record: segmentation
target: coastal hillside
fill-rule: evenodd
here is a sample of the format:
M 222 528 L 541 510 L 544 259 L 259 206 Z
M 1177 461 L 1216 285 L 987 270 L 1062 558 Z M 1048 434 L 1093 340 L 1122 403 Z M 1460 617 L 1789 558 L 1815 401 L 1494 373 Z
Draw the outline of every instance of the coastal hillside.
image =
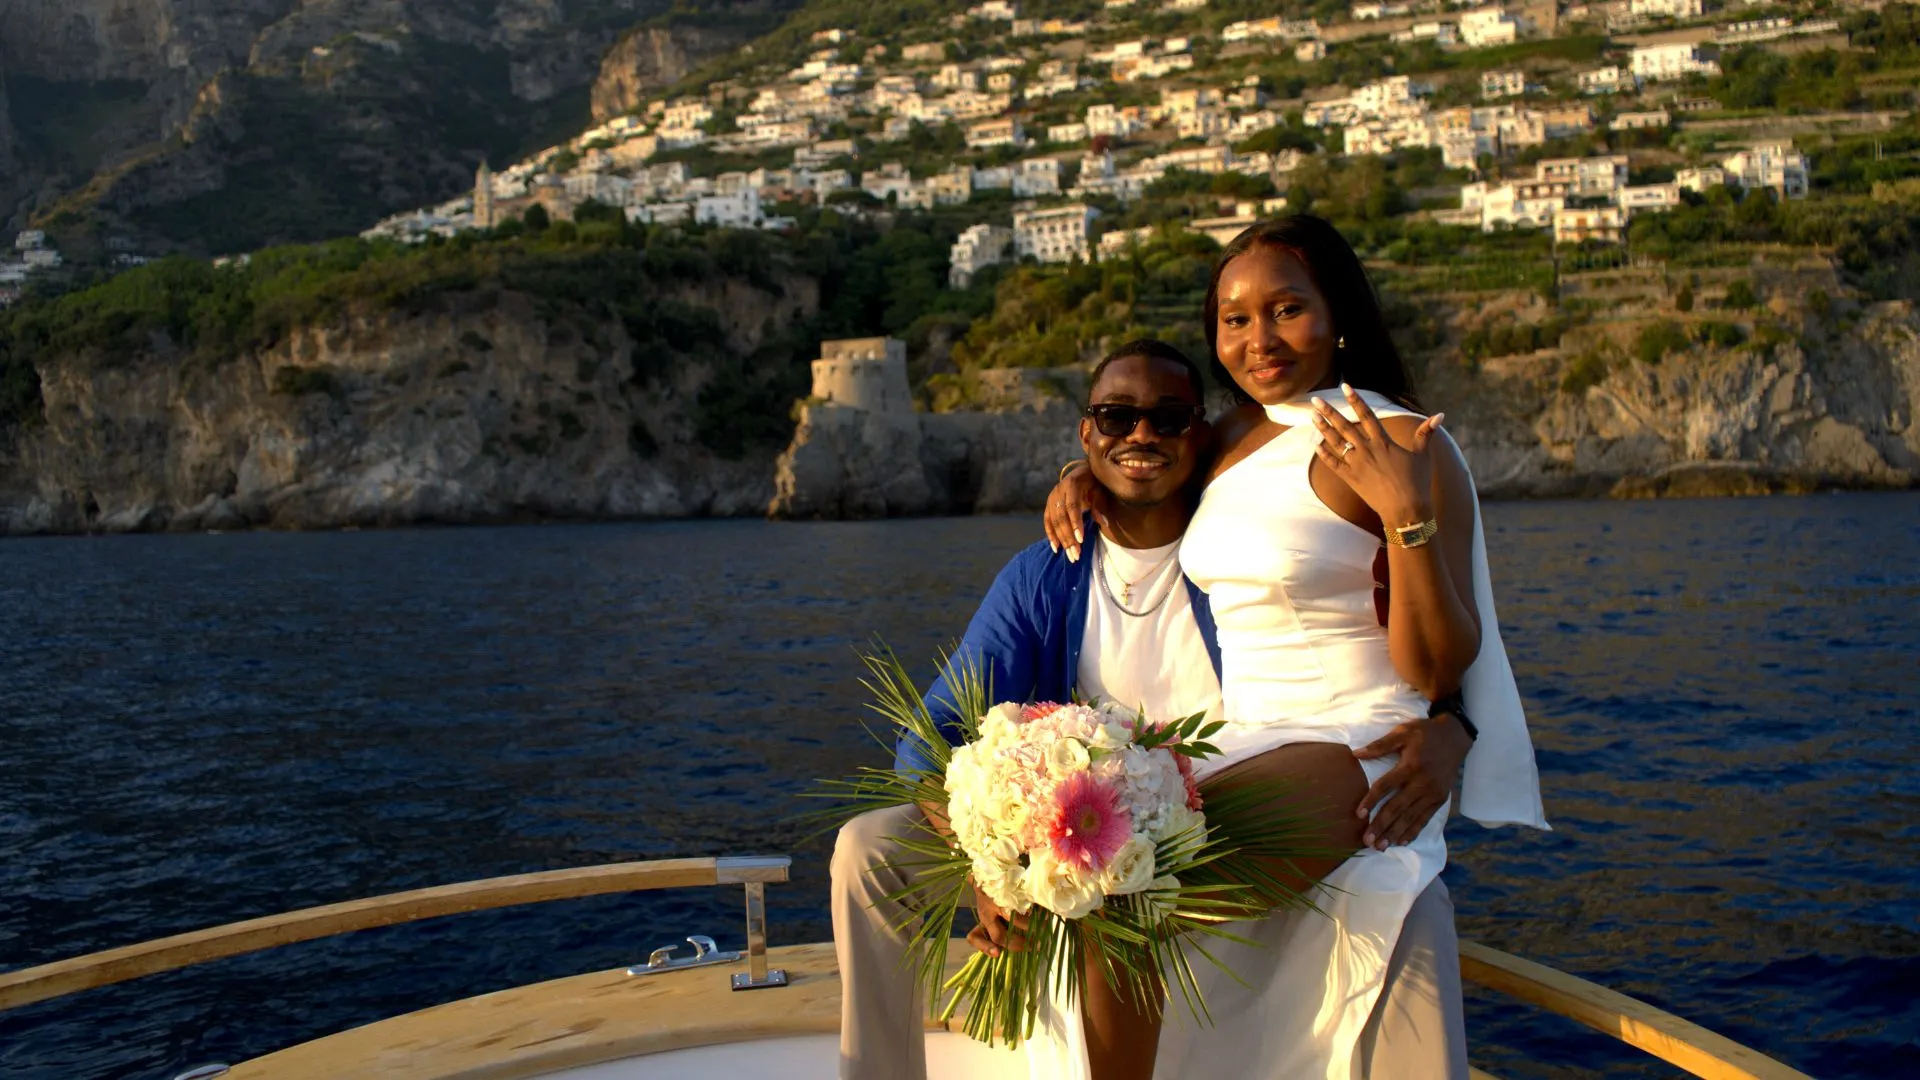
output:
M 617 217 L 494 242 L 421 250 L 377 250 L 357 242 L 260 253 L 248 265 L 215 268 L 181 259 L 150 266 L 9 327 L 8 356 L 33 355 L 30 369 L 0 368 L 0 533 L 272 527 L 307 528 L 435 522 L 760 513 L 771 494 L 771 460 L 788 435 L 787 406 L 803 389 L 795 360 L 823 326 L 820 282 L 832 260 L 805 267 L 744 233 L 648 244 Z
M 1015 509 L 1036 505 L 1073 443 L 1073 401 L 1099 343 L 1143 334 L 1188 337 L 1210 253 L 1178 235 L 1062 278 L 1031 270 L 957 292 L 939 290 L 940 252 L 954 225 L 938 217 L 901 217 L 891 229 L 850 221 L 789 238 L 746 231 L 639 229 L 615 213 L 414 248 L 355 241 L 263 252 L 242 267 L 169 260 L 52 304 L 22 306 L 0 317 L 0 533 L 328 527 L 536 519 L 780 514 L 835 517 Z M 1920 318 L 1912 302 L 1862 296 L 1833 262 L 1782 247 L 1735 270 L 1605 270 L 1562 273 L 1547 288 L 1419 289 L 1419 265 L 1379 265 L 1389 310 L 1431 405 L 1446 409 L 1484 492 L 1494 496 L 1751 494 L 1842 487 L 1907 487 L 1920 475 Z M 807 398 L 807 364 L 821 341 L 873 326 L 901 336 L 914 348 L 917 435 Z M 1077 358 L 1051 367 L 1003 367 L 1006 358 L 1055 339 Z M 929 295 L 953 305 L 919 314 Z
M 1334 220 L 1374 273 L 1389 324 L 1431 407 L 1447 411 L 1485 492 L 1502 495 L 1749 493 L 1916 483 L 1915 313 L 1920 283 L 1920 6 L 1896 2 L 1839 16 L 1812 0 L 1746 20 L 1685 0 L 1599 5 L 1326 2 L 1273 13 L 1239 0 L 708 4 L 581 0 L 524 10 L 505 1 L 341 7 L 273 1 L 71 6 L 0 0 L 1 148 L 29 176 L 60 134 L 71 181 L 39 186 L 34 220 L 0 257 L 0 530 L 33 532 L 757 513 L 835 517 L 1019 508 L 1036 503 L 1071 443 L 1073 404 L 1091 364 L 1123 340 L 1160 336 L 1201 357 L 1200 299 L 1221 244 L 1266 215 L 1305 210 Z M 896 405 L 884 419 L 815 393 L 809 365 L 828 340 L 881 338 Z M 118 134 L 173 132 L 138 154 Z M 185 250 L 154 262 L 141 235 Z
M 665 0 L 458 0 L 400 0 L 378 4 L 320 4 L 291 0 L 5 0 L 0 3 L 0 221 L 53 231 L 73 257 L 112 241 L 116 250 L 218 254 L 351 234 L 384 215 L 466 188 L 482 160 L 508 161 L 571 135 L 591 123 L 593 99 L 624 80 L 629 95 L 668 86 L 701 61 L 736 47 L 780 21 L 784 0 L 746 0 L 675 4 Z M 637 40 L 648 46 L 645 57 L 615 47 Z

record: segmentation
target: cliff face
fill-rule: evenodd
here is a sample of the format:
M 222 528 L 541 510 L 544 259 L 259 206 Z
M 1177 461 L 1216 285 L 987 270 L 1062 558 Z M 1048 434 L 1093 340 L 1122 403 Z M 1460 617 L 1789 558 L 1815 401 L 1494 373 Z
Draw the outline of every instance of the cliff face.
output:
M 544 319 L 524 297 L 454 297 L 424 315 L 352 319 L 340 325 L 305 329 L 271 350 L 215 367 L 162 354 L 119 365 L 76 356 L 40 367 L 45 422 L 15 431 L 11 448 L 0 444 L 0 534 L 256 527 L 311 528 L 546 517 L 673 517 L 762 513 L 772 495 L 773 448 L 725 460 L 700 445 L 694 422 L 701 390 L 712 379 L 738 376 L 692 359 L 653 379 L 635 379 L 635 351 L 621 324 Z M 729 350 L 747 354 L 818 307 L 812 281 L 793 280 L 777 296 L 736 282 L 710 283 L 701 290 L 731 328 Z
M 1557 358 L 1509 358 L 1472 373 L 1452 368 L 1430 377 L 1424 398 L 1448 414 L 1447 428 L 1462 445 L 1483 495 L 1501 497 L 1613 494 L 1619 496 L 1745 494 L 1832 486 L 1897 487 L 1920 483 L 1920 317 L 1909 302 L 1867 308 L 1853 327 L 1808 349 L 1786 342 L 1766 351 L 1709 349 L 1652 366 L 1627 363 L 1579 394 L 1560 390 L 1564 364 Z M 1071 403 L 1028 403 L 986 411 L 920 415 L 912 428 L 832 405 L 805 407 L 794 442 L 779 459 L 772 513 L 792 517 L 854 517 L 1035 508 L 1042 504 L 1061 463 L 1079 453 Z
M 1448 426 L 1465 448 L 1483 493 L 1528 496 L 1609 492 L 1618 495 L 1742 493 L 1823 486 L 1905 486 L 1920 482 L 1920 429 L 1913 421 L 1920 404 L 1920 319 L 1910 302 L 1891 302 L 1868 307 L 1851 329 L 1806 347 L 1790 341 L 1767 350 L 1708 349 L 1656 365 L 1623 364 L 1581 394 L 1560 391 L 1557 367 L 1522 361 L 1490 365 L 1475 377 L 1446 380 L 1427 395 L 1449 413 Z
M 739 47 L 747 40 L 746 34 L 689 26 L 668 28 L 642 27 L 625 34 L 606 54 L 590 92 L 593 121 L 599 123 L 637 108 L 648 96 L 678 81 L 706 60 Z
M 349 4 L 306 0 L 0 0 L 0 67 L 34 91 L 0 103 L 0 159 L 25 112 L 50 145 L 18 146 L 10 197 L 25 201 L 0 207 L 0 216 L 49 217 L 56 208 L 92 216 L 161 250 L 229 251 L 356 232 L 389 212 L 458 195 L 483 158 L 499 164 L 584 129 L 603 57 L 628 26 L 667 10 L 669 0 L 365 0 Z M 634 93 L 739 40 L 710 30 L 676 29 L 633 34 L 628 83 Z M 765 16 L 766 0 L 742 0 L 742 7 Z

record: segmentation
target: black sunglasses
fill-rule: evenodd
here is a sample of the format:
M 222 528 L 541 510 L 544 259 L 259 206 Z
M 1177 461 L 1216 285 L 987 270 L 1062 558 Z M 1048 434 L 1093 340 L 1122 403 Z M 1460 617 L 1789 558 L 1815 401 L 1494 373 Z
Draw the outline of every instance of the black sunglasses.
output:
M 1104 403 L 1086 406 L 1082 414 L 1092 420 L 1101 434 L 1110 437 L 1122 437 L 1133 433 L 1143 415 L 1157 435 L 1170 437 L 1186 434 L 1204 411 L 1202 406 L 1184 403 L 1162 403 L 1147 407 L 1116 403 Z

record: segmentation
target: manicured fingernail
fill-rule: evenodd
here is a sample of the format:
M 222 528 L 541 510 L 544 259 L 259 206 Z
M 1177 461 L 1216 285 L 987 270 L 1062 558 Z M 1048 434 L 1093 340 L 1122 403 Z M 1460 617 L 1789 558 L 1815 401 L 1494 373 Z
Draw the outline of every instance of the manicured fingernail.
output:
M 1363 837 L 1363 844 L 1370 847 L 1374 846 L 1376 841 L 1376 836 L 1370 832 Z
M 1446 415 L 1444 412 L 1433 414 L 1432 421 L 1433 425 L 1437 427 L 1443 423 Z
M 1077 562 L 1079 555 L 1079 548 L 1076 546 L 1070 546 L 1067 551 L 1070 562 Z
M 1059 549 L 1057 543 L 1051 540 L 1049 540 L 1050 551 L 1057 554 Z
M 1351 396 L 1354 392 L 1351 386 L 1347 383 L 1343 381 L 1340 385 L 1343 392 L 1348 395 Z
M 1074 530 L 1074 534 L 1076 543 L 1084 543 L 1083 531 L 1080 527 L 1076 526 Z

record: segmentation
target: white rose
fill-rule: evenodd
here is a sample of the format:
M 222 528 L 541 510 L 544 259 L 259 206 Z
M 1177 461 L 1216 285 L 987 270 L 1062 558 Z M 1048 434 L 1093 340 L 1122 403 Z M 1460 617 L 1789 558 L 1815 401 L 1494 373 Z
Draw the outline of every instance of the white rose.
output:
M 972 863 L 972 871 L 975 882 L 996 904 L 1018 913 L 1024 913 L 1030 909 L 1032 902 L 1025 885 L 1025 879 L 1029 871 L 1019 863 L 1020 849 L 1010 840 L 1001 838 L 990 842 Z
M 1108 896 L 1132 894 L 1147 888 L 1154 879 L 1155 865 L 1153 841 L 1137 831 L 1130 837 L 1109 862 L 1100 879 L 1100 888 Z
M 1048 763 L 1050 772 L 1056 775 L 1067 775 L 1083 771 L 1089 767 L 1090 759 L 1086 745 L 1077 739 L 1069 737 L 1056 740 L 1048 749 Z
M 1016 834 L 1026 827 L 1029 814 L 1029 809 L 1019 788 L 1006 784 L 987 792 L 983 800 L 982 814 L 991 821 L 996 832 L 1006 836 Z
M 1130 744 L 1132 740 L 1132 728 L 1124 723 L 1107 717 L 1098 724 L 1090 737 L 1090 741 L 1093 746 L 1107 750 L 1117 750 Z
M 1066 919 L 1081 918 L 1102 906 L 1104 897 L 1095 875 L 1089 874 L 1077 864 L 1057 859 L 1049 848 L 1034 853 L 1027 871 L 1025 882 L 1033 901 Z

